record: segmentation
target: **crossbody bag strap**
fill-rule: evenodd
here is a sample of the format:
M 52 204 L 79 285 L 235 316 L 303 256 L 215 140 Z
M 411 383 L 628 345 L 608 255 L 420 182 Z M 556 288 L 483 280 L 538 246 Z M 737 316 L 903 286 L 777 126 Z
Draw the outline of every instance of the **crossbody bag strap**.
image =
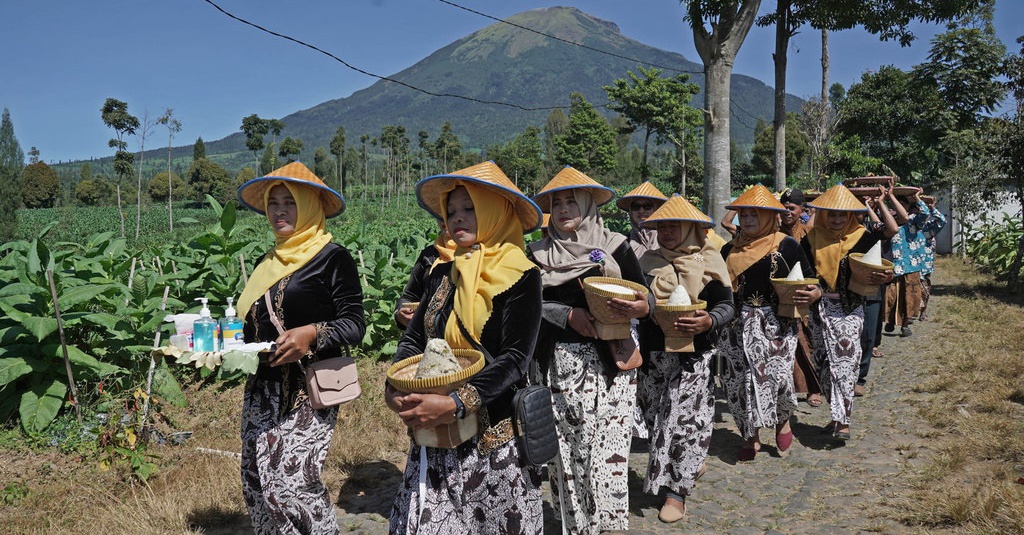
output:
M 264 299 L 267 306 L 269 316 L 272 323 L 276 328 L 279 334 L 283 334 L 285 330 L 280 320 L 277 316 L 274 310 L 270 295 L 270 291 L 268 290 L 264 295 Z

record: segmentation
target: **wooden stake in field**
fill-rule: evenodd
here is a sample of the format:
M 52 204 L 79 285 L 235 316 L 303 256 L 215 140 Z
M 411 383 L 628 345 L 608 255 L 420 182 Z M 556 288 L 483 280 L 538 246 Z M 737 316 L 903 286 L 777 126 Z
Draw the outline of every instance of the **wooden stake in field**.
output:
M 245 263 L 244 254 L 239 252 L 240 270 L 243 282 L 243 286 L 248 284 L 248 280 L 247 269 Z
M 55 286 L 52 269 L 47 269 L 46 274 L 54 306 L 55 315 L 61 346 L 63 357 L 65 363 L 71 397 L 78 421 L 82 423 L 82 417 L 79 403 L 77 390 L 67 349 L 59 305 L 57 292 Z
M 151 395 L 152 383 L 156 365 L 156 358 L 152 352 L 150 352 L 150 364 L 147 377 L 146 392 L 142 413 L 137 431 L 141 432 L 147 420 L 148 411 Z M 161 311 L 165 311 L 170 289 L 169 286 L 165 286 L 162 300 L 160 308 Z M 161 331 L 158 325 L 154 338 L 153 349 L 160 347 Z

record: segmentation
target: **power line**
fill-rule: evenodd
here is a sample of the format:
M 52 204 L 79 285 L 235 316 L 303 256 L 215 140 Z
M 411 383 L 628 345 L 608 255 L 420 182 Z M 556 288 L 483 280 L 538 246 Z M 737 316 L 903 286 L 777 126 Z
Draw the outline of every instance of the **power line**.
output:
M 348 68 L 367 76 L 394 83 L 402 86 L 431 96 L 456 98 L 479 103 L 505 106 L 527 111 L 539 111 L 561 109 L 568 106 L 527 107 L 507 102 L 486 100 L 452 93 L 440 93 L 427 90 L 421 88 L 393 78 L 376 74 L 354 66 L 337 56 L 318 47 L 298 39 L 271 30 L 230 13 L 211 0 L 203 0 L 228 17 L 266 33 L 295 43 L 313 50 L 331 58 Z
M 555 40 L 595 52 L 653 67 L 668 71 L 680 73 L 699 74 L 703 74 L 703 70 L 699 71 L 691 70 L 684 70 L 657 64 L 589 46 L 584 44 L 575 42 L 549 34 L 490 15 L 455 3 L 448 0 L 437 0 L 440 2 L 492 20 L 546 37 Z

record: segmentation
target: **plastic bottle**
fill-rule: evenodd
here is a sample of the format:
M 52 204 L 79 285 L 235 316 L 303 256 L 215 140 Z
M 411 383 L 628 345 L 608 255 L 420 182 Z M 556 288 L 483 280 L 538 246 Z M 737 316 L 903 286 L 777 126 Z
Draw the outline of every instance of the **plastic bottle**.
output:
M 236 316 L 236 311 L 233 307 L 233 297 L 227 297 L 228 306 L 225 310 L 225 316 L 220 320 L 221 344 L 221 349 L 225 350 L 229 350 L 240 347 L 244 345 L 243 334 L 243 321 Z
M 214 351 L 218 350 L 218 338 L 219 324 L 212 318 L 211 313 L 208 307 L 208 298 L 203 297 L 194 299 L 201 302 L 203 306 L 200 312 L 200 318 L 194 321 L 193 338 L 193 350 L 197 352 L 204 351 Z

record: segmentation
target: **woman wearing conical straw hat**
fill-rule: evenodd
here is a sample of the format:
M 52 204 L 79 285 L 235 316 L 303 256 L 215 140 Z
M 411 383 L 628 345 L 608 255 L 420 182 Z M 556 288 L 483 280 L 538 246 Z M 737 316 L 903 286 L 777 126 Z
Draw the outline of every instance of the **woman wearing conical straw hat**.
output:
M 682 287 L 691 302 L 705 301 L 707 307 L 691 317 L 680 315 L 672 325 L 660 325 L 647 321 L 641 322 L 639 329 L 641 349 L 644 357 L 638 389 L 651 435 L 649 463 L 644 481 L 644 491 L 653 495 L 664 494 L 664 503 L 658 518 L 667 524 L 682 519 L 686 510 L 686 497 L 691 494 L 696 481 L 703 473 L 713 428 L 714 410 L 710 365 L 713 348 L 712 342 L 719 330 L 730 322 L 735 314 L 729 273 L 720 252 L 707 241 L 705 230 L 713 226 L 713 221 L 682 197 L 675 195 L 641 224 L 656 231 L 660 247 L 647 252 L 640 261 L 656 301 L 667 301 Z M 666 352 L 665 333 L 675 331 L 694 339 L 694 352 Z
M 413 431 L 457 424 L 459 419 L 477 419 L 479 432 L 451 449 L 411 445 L 403 480 L 390 517 L 390 534 L 459 534 L 543 533 L 543 516 L 539 472 L 521 457 L 511 423 L 514 389 L 524 384 L 540 325 L 541 297 L 540 273 L 525 255 L 523 234 L 539 227 L 542 212 L 490 161 L 450 173 L 425 178 L 416 185 L 419 204 L 436 217 L 442 218 L 456 247 L 452 261 L 436 265 L 428 277 L 423 303 L 418 307 L 397 348 L 395 362 L 422 353 L 429 339 L 442 338 L 454 349 L 482 347 L 491 355 L 484 367 L 450 395 L 403 393 L 388 385 L 384 393 L 387 404 Z
M 611 354 L 610 343 L 600 341 L 581 284 L 582 279 L 594 275 L 625 279 L 644 286 L 645 279 L 635 255 L 623 236 L 605 229 L 597 207 L 612 200 L 615 193 L 569 165 L 554 177 L 534 198 L 543 210 L 551 213 L 548 238 L 529 245 L 529 255 L 541 268 L 544 292 L 543 323 L 535 355 L 552 393 L 561 454 L 551 465 L 552 500 L 556 515 L 562 519 L 562 533 L 595 534 L 605 530 L 628 530 L 628 463 L 636 398 L 636 369 L 620 370 Z M 646 318 L 652 305 L 637 291 L 634 300 L 609 299 L 608 304 L 619 318 Z
M 668 198 L 649 181 L 646 181 L 616 200 L 616 206 L 626 212 L 629 218 L 631 229 L 627 239 L 637 258 L 640 258 L 649 250 L 658 248 L 656 229 L 641 226 L 643 222 L 656 210 L 661 207 Z
M 302 364 L 342 356 L 343 346 L 360 343 L 365 331 L 361 288 L 355 264 L 347 249 L 333 243 L 331 234 L 326 231 L 326 219 L 340 214 L 345 208 L 344 199 L 298 161 L 242 184 L 237 192 L 243 205 L 266 216 L 275 236 L 276 246 L 259 260 L 237 303 L 244 325 L 245 342 L 275 342 L 278 348 L 269 362 L 262 363 L 245 385 L 241 431 L 241 469 L 243 493 L 255 533 L 339 533 L 331 497 L 320 477 L 338 415 L 338 406 L 313 410 L 306 392 Z
M 812 310 L 811 328 L 816 362 L 818 367 L 821 387 L 829 403 L 832 421 L 826 428 L 838 441 L 850 440 L 850 421 L 854 397 L 854 385 L 858 377 L 861 360 L 861 337 L 864 326 L 864 297 L 849 291 L 850 276 L 849 254 L 866 252 L 879 241 L 892 236 L 897 232 L 894 219 L 887 218 L 884 225 L 863 226 L 856 215 L 867 212 L 867 208 L 844 185 L 836 185 L 822 194 L 809 204 L 816 209 L 813 227 L 800 243 L 806 255 L 813 263 L 824 295 Z M 891 278 L 891 273 L 872 272 L 870 284 L 882 284 Z
M 793 439 L 790 421 L 796 402 L 792 378 L 797 339 L 795 318 L 781 318 L 777 313 L 778 298 L 770 279 L 787 277 L 798 264 L 804 274 L 812 273 L 812 269 L 797 241 L 779 231 L 779 217 L 786 209 L 765 186 L 756 185 L 746 191 L 726 208 L 738 211 L 739 228 L 735 239 L 723 247 L 722 253 L 726 261 L 732 281 L 738 314 L 719 342 L 725 365 L 724 374 L 730 412 L 745 443 L 736 454 L 739 461 L 752 461 L 760 449 L 759 430 L 764 427 L 773 428 L 776 436 L 776 449 L 781 456 L 787 453 Z M 821 297 L 816 285 L 809 285 L 797 292 L 796 302 L 809 303 Z

